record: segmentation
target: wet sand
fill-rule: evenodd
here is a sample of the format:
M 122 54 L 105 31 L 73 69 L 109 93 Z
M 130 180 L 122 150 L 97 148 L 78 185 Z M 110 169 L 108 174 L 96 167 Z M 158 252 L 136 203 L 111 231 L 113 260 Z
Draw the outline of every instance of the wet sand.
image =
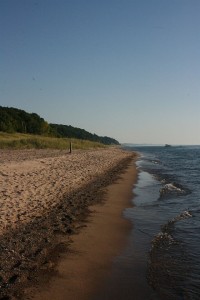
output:
M 61 272 L 67 269 L 58 264 L 58 257 L 66 256 L 71 264 L 75 258 L 70 255 L 77 251 L 73 249 L 77 238 L 82 238 L 88 229 L 92 230 L 90 238 L 91 244 L 86 243 L 88 249 L 93 248 L 96 243 L 93 236 L 98 235 L 101 246 L 96 248 L 106 249 L 98 255 L 111 257 L 115 255 L 115 247 L 108 243 L 112 235 L 108 236 L 106 242 L 100 239 L 107 236 L 107 228 L 111 227 L 111 223 L 114 222 L 112 226 L 118 228 L 113 235 L 117 240 L 112 243 L 120 244 L 125 234 L 118 235 L 118 231 L 124 232 L 125 225 L 119 227 L 112 214 L 114 205 L 106 201 L 104 206 L 93 206 L 98 203 L 102 203 L 105 193 L 105 188 L 119 178 L 119 174 L 123 172 L 135 155 L 115 148 L 75 152 L 71 155 L 64 151 L 43 150 L 11 151 L 0 150 L 0 205 L 1 209 L 0 222 L 0 295 L 6 299 L 27 299 L 31 295 L 26 292 L 31 290 L 24 288 L 31 286 L 39 280 L 38 272 L 42 272 L 48 279 L 50 273 Z M 106 276 L 102 270 L 108 270 L 108 261 L 101 264 L 99 259 L 93 273 L 101 277 Z M 121 208 L 118 212 L 117 220 L 122 220 L 119 215 L 127 203 L 127 196 L 121 196 Z M 104 219 L 97 229 L 93 229 L 93 219 L 97 221 Z M 88 261 L 92 262 L 90 266 L 94 264 L 89 254 Z M 89 215 L 89 223 L 84 223 Z M 92 290 L 88 287 L 94 284 L 91 282 L 86 290 Z M 79 285 L 84 285 L 80 278 Z M 83 272 L 83 278 L 85 273 L 88 274 L 88 270 Z M 107 223 L 107 227 L 104 227 L 103 222 Z M 74 242 L 71 249 L 72 237 Z M 90 213 L 91 209 L 97 212 Z M 80 232 L 80 235 L 71 235 Z M 82 269 L 81 264 L 77 269 Z M 88 252 L 83 248 L 82 252 Z M 67 274 L 70 278 L 74 276 Z M 134 179 L 131 178 L 131 185 Z M 79 281 L 74 279 L 75 283 Z M 56 297 L 51 299 L 60 299 Z
M 131 161 L 125 173 L 121 175 L 118 180 L 107 188 L 104 204 L 92 206 L 92 212 L 89 217 L 87 227 L 83 229 L 79 235 L 73 236 L 73 243 L 70 248 L 70 253 L 64 253 L 57 267 L 57 274 L 51 278 L 50 282 L 39 287 L 39 290 L 33 290 L 31 295 L 35 295 L 30 299 L 39 300 L 53 299 L 62 300 L 66 299 L 71 300 L 77 299 L 81 300 L 92 299 L 96 296 L 101 289 L 105 279 L 110 275 L 112 262 L 114 257 L 119 254 L 126 240 L 131 225 L 128 221 L 122 218 L 122 212 L 124 208 L 130 205 L 130 200 L 133 196 L 132 192 L 133 184 L 136 181 L 137 175 L 136 169 Z

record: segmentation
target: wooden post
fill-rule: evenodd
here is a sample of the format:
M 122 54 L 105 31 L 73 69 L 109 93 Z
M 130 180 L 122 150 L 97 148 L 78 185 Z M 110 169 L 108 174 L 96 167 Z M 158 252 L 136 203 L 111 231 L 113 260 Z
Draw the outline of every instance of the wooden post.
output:
M 68 152 L 72 153 L 72 142 L 70 142 L 70 151 Z

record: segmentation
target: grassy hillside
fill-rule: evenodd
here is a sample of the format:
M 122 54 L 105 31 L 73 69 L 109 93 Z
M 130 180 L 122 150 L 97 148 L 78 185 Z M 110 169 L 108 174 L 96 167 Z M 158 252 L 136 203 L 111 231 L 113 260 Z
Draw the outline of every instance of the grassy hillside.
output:
M 54 124 L 50 124 L 38 115 L 35 113 L 27 113 L 26 111 L 11 107 L 4 107 L 0 106 L 0 131 L 9 133 L 13 133 L 32 134 L 52 137 L 69 138 L 73 138 L 83 140 L 88 140 L 94 142 L 102 143 L 106 145 L 117 145 L 120 143 L 112 138 L 104 136 L 100 136 L 91 133 L 83 129 L 74 127 L 70 125 Z
M 72 145 L 73 149 L 84 149 L 97 148 L 101 147 L 102 148 L 107 147 L 101 143 L 94 142 L 83 140 L 77 139 L 61 138 L 51 137 L 47 137 L 39 135 L 24 134 L 18 133 L 10 133 L 0 132 L 0 149 L 29 149 L 33 148 L 40 149 L 48 148 L 55 149 L 69 149 L 70 142 L 72 142 Z
M 58 137 L 61 137 L 74 138 L 92 141 L 102 143 L 106 145 L 117 145 L 120 143 L 119 142 L 112 138 L 104 136 L 104 137 L 96 135 L 86 131 L 86 130 L 74 127 L 69 125 L 55 124 L 49 124 L 51 129 L 51 132 Z

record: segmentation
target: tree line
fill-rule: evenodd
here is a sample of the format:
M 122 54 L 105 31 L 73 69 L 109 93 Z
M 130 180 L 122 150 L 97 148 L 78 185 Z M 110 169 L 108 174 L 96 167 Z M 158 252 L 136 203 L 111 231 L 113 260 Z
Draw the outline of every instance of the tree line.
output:
M 36 113 L 29 113 L 23 110 L 11 107 L 4 107 L 0 106 L 0 131 L 11 133 L 17 132 L 20 133 L 24 133 L 42 135 L 64 138 L 75 138 L 84 140 L 88 140 L 102 143 L 108 145 L 115 144 L 113 145 L 118 145 L 119 143 L 118 141 L 112 138 L 105 136 L 100 136 L 91 133 L 83 129 L 77 128 L 70 125 L 54 124 L 50 124 L 42 118 Z

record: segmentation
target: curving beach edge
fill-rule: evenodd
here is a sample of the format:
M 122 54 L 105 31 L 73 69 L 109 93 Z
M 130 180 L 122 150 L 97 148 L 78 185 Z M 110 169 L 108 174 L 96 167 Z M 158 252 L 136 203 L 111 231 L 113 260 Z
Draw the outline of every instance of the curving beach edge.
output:
M 130 227 L 129 222 L 122 217 L 123 209 L 130 205 L 130 201 L 133 196 L 132 192 L 133 186 L 137 179 L 137 172 L 134 162 L 137 156 L 133 153 L 114 148 L 100 150 L 78 151 L 71 154 L 61 151 L 29 151 L 11 151 L 2 153 L 1 169 L 0 178 L 2 187 L 1 192 L 2 203 L 1 228 L 1 255 L 0 259 L 1 267 L 1 297 L 11 297 L 9 299 L 85 299 L 92 299 L 97 294 L 110 272 L 113 258 L 119 254 L 126 240 Z

